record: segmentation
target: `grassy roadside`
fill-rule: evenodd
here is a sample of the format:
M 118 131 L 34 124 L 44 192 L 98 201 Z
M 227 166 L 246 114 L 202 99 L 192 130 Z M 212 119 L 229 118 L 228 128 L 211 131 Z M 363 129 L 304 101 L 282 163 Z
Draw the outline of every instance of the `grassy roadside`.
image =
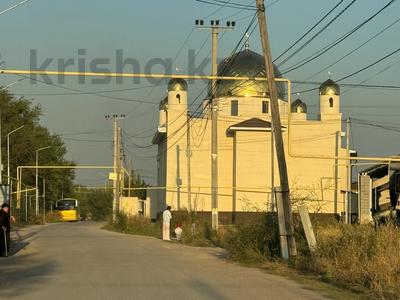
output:
M 181 243 L 194 246 L 217 246 L 227 250 L 230 260 L 242 264 L 261 268 L 267 272 L 280 275 L 294 280 L 333 299 L 397 299 L 400 292 L 400 231 L 391 225 L 374 228 L 370 226 L 348 226 L 336 223 L 332 224 L 315 224 L 314 228 L 318 244 L 317 250 L 312 254 L 308 249 L 301 224 L 295 226 L 298 255 L 295 259 L 288 263 L 281 261 L 279 257 L 279 236 L 275 220 L 269 216 L 265 216 L 259 219 L 250 221 L 244 224 L 221 227 L 218 232 L 214 232 L 206 221 L 193 218 L 182 217 L 174 222 L 182 225 L 183 231 Z M 121 215 L 115 225 L 107 224 L 106 229 L 132 234 L 138 234 L 161 238 L 161 223 L 152 223 L 146 219 Z

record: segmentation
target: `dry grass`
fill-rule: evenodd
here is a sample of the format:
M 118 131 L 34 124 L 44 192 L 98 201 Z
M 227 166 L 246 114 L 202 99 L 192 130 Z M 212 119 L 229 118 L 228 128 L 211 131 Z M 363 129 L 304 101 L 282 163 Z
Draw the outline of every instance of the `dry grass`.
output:
M 311 271 L 322 274 L 325 278 L 353 287 L 367 288 L 375 298 L 388 299 L 397 299 L 400 292 L 400 230 L 391 225 L 380 226 L 376 229 L 369 225 L 357 226 L 337 225 L 339 226 L 324 228 L 317 228 L 316 232 L 318 244 L 318 251 L 308 260 L 308 264 L 302 264 L 301 268 L 308 267 Z

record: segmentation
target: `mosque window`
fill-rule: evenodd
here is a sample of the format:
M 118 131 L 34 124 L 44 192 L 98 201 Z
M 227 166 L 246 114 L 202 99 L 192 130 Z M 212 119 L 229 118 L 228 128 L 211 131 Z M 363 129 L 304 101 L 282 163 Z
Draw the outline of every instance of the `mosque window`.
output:
M 269 110 L 268 101 L 262 101 L 262 113 L 264 114 L 268 114 L 269 112 Z
M 238 116 L 238 100 L 232 100 L 231 103 L 231 116 Z
M 177 94 L 176 97 L 178 99 L 178 103 L 180 103 L 181 98 L 180 94 Z
M 331 107 L 332 109 L 334 101 L 333 98 L 329 98 L 329 107 Z

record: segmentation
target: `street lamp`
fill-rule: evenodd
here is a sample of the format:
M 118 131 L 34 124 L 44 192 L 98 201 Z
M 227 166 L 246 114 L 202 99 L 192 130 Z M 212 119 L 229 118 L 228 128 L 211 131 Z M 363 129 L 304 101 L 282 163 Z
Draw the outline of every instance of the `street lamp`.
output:
M 39 197 L 38 180 L 38 165 L 39 155 L 38 157 L 39 152 L 47 149 L 53 147 L 51 146 L 46 146 L 48 147 L 43 147 L 36 150 L 36 175 L 35 182 L 36 194 L 35 213 L 36 217 L 39 213 Z
M 0 90 L 4 90 L 28 78 L 26 77 L 22 78 L 21 78 L 3 87 L 0 87 Z M 2 184 L 3 170 L 2 157 L 1 146 L 0 148 L 0 184 Z M 2 126 L 2 122 L 1 117 L 2 119 L 1 113 L 0 111 L 0 145 L 1 143 L 1 136 Z M 9 173 L 8 174 L 8 179 L 7 181 L 9 186 L 10 182 Z
M 7 134 L 7 181 L 9 187 L 11 182 L 10 177 L 10 135 L 23 128 L 26 125 L 23 125 L 13 130 Z

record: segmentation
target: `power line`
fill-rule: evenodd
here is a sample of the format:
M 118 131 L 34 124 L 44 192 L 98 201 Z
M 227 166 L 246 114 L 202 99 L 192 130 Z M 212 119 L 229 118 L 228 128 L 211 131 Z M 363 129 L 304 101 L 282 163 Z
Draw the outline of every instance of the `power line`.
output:
M 102 98 L 127 102 L 134 102 L 146 104 L 155 105 L 159 103 L 157 102 L 151 102 L 142 100 L 125 98 L 108 96 L 96 93 L 96 92 L 87 93 L 87 92 L 77 89 L 75 89 L 59 85 L 42 80 L 29 76 L 22 75 L 20 74 L 15 74 L 18 76 L 42 83 L 55 87 L 80 93 L 83 93 L 97 96 Z
M 301 60 L 290 67 L 282 71 L 282 74 L 286 74 L 295 70 L 305 65 L 321 56 L 331 50 L 336 46 L 341 43 L 356 32 L 361 28 L 372 20 L 381 13 L 387 8 L 395 2 L 397 0 L 391 0 L 391 1 L 387 3 L 384 7 L 379 10 L 374 14 L 365 20 L 357 26 L 328 45 L 325 46 L 320 49 L 309 56 Z
M 203 19 L 207 19 L 212 16 L 219 12 L 221 10 L 225 7 L 226 7 L 226 5 L 230 3 L 233 0 L 230 0 L 225 3 L 227 4 L 219 7 L 211 13 L 203 18 Z
M 373 75 L 364 80 L 359 83 L 359 85 L 361 85 L 366 82 L 367 82 L 372 79 L 387 71 L 395 66 L 399 63 L 400 63 L 400 60 L 397 60 L 397 61 L 384 68 Z M 346 93 L 354 87 L 350 87 L 350 88 L 343 91 L 342 94 Z
M 382 89 L 388 90 L 392 89 L 395 90 L 400 89 L 400 85 L 384 85 L 372 84 L 352 83 L 341 83 L 340 85 L 345 87 L 360 88 Z M 320 86 L 322 82 L 306 81 L 301 81 L 293 80 L 292 83 L 298 84 L 311 85 L 315 85 Z M 313 89 L 302 91 L 298 91 L 292 92 L 292 94 L 301 93 L 314 90 L 318 89 L 316 88 L 311 88 Z M 396 64 L 400 62 L 400 61 L 398 61 L 392 65 L 388 67 L 392 67 Z M 390 68 L 386 67 L 385 71 Z M 378 72 L 381 73 L 382 71 Z
M 149 148 L 156 146 L 152 144 L 148 145 L 144 145 L 146 146 L 136 144 L 128 134 L 123 130 L 122 132 L 124 137 L 134 146 L 132 147 L 136 148 L 146 149 Z
M 92 131 L 82 132 L 66 133 L 58 134 L 61 136 L 70 136 L 83 135 L 100 134 L 105 133 L 109 133 L 113 131 L 108 130 L 106 131 Z
M 17 93 L 13 93 L 14 95 L 25 96 L 53 96 L 74 95 L 87 95 L 100 94 L 111 93 L 127 91 L 137 90 L 150 88 L 154 87 L 154 85 L 150 85 L 148 86 L 139 87 L 133 88 L 117 89 L 98 91 L 86 91 L 71 93 L 25 93 L 21 94 Z
M 319 20 L 309 29 L 299 38 L 290 46 L 282 53 L 276 58 L 275 58 L 274 62 L 276 62 L 278 60 L 289 51 L 296 45 L 313 30 L 333 12 L 344 0 L 341 0 L 330 10 Z
M 189 110 L 196 102 L 207 89 L 211 87 L 211 88 L 215 88 L 216 87 L 212 87 L 210 81 L 202 90 L 191 104 L 174 120 L 169 124 L 171 124 L 175 122 L 184 115 L 186 115 Z M 242 43 L 244 39 L 246 36 L 246 34 L 255 21 L 256 14 L 255 14 L 252 20 L 246 29 L 244 33 L 241 38 L 232 51 L 232 54 L 236 53 L 237 50 Z M 186 122 L 171 135 L 168 137 L 170 138 L 172 137 L 184 127 L 186 126 Z M 235 59 L 234 55 L 230 55 L 232 56 L 229 56 L 228 61 L 231 61 Z M 201 102 L 196 109 L 195 112 L 197 112 L 202 106 Z M 220 73 L 224 74 L 223 73 L 227 67 L 227 64 L 225 64 L 224 68 Z M 182 135 L 172 146 L 176 144 L 184 135 Z M 241 48 L 243 48 L 243 44 Z
M 21 5 L 25 4 L 27 2 L 31 0 L 24 0 L 20 2 L 2 11 L 0 11 L 0 15 L 1 15 L 7 12 L 16 8 Z
M 340 16 L 350 8 L 357 0 L 353 0 L 342 10 L 330 21 L 317 32 L 295 51 L 285 59 L 279 64 L 277 65 L 279 66 L 283 65 L 308 45 L 323 32 L 331 25 L 336 21 L 338 20 Z
M 256 15 L 255 13 L 253 18 L 249 24 L 241 38 L 236 45 L 232 51 L 232 55 L 229 56 L 227 60 L 228 62 L 232 61 L 236 59 L 236 56 L 233 55 L 237 50 L 240 46 L 244 40 L 248 31 L 253 25 L 256 19 Z M 205 91 L 210 88 L 214 88 L 216 87 L 212 87 L 211 83 L 209 82 L 202 90 L 191 104 L 174 120 L 170 123 L 171 125 L 174 121 L 175 122 L 185 114 L 187 117 L 187 113 L 192 105 L 199 99 L 204 92 Z M 175 142 L 162 152 L 163 153 L 167 152 L 170 149 L 175 145 L 185 136 L 186 132 L 186 131 L 178 138 L 177 138 Z M 175 136 L 180 130 L 186 126 L 187 126 L 186 122 L 184 122 L 182 126 L 181 126 L 175 131 L 170 135 L 168 137 L 165 142 Z M 224 69 L 219 71 L 219 73 L 223 74 L 229 63 L 228 63 L 224 65 Z M 201 102 L 195 110 L 195 114 L 202 106 L 202 103 Z M 190 130 L 194 123 L 193 122 L 187 130 Z M 241 50 L 244 46 L 244 43 L 241 47 Z M 213 94 L 212 91 L 211 94 Z
M 186 45 L 189 40 L 195 29 L 195 28 L 194 26 L 187 36 L 182 44 L 173 60 L 174 63 L 180 55 L 182 51 Z
M 339 82 L 346 79 L 358 74 L 364 71 L 381 62 L 392 56 L 400 51 L 400 48 L 397 48 L 397 49 L 388 54 L 374 62 L 352 73 L 341 78 L 336 81 Z
M 357 47 L 340 58 L 327 66 L 321 70 L 307 78 L 306 80 L 308 80 L 316 76 L 335 65 L 349 56 L 354 53 L 361 48 L 377 37 L 384 33 L 385 31 L 389 29 L 393 26 L 400 22 L 400 17 L 393 22 L 386 26 L 381 30 L 368 39 Z
M 225 3 L 228 1 L 218 1 L 214 2 L 210 0 L 211 1 L 205 0 L 196 0 L 194 1 L 199 2 L 212 5 L 238 9 L 247 10 L 251 10 L 255 11 L 257 9 L 253 6 L 247 6 L 242 4 L 234 3 L 229 4 Z

